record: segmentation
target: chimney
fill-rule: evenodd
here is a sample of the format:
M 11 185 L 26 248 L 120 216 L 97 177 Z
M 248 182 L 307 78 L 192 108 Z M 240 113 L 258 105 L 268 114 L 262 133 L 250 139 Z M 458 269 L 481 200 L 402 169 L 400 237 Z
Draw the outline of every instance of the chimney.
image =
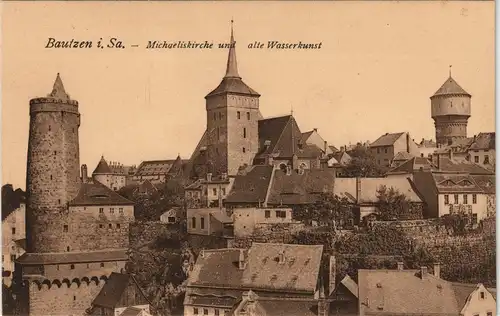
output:
M 329 259 L 329 278 L 328 283 L 329 281 L 328 290 L 328 296 L 331 296 L 335 289 L 336 283 L 336 260 L 335 256 L 331 255 Z
M 245 263 L 244 250 L 242 249 L 240 249 L 238 264 L 238 266 L 240 270 L 244 270 L 245 268 Z
M 206 177 L 208 182 L 211 182 L 212 178 L 212 173 L 207 173 Z
M 327 141 L 324 141 L 324 151 L 326 155 L 327 152 Z
M 435 264 L 434 262 L 433 268 L 433 272 L 435 277 L 440 278 L 440 270 L 441 266 L 440 263 L 436 262 Z
M 410 153 L 410 138 L 409 133 L 406 133 L 406 147 L 407 153 Z
M 319 130 L 316 128 L 314 128 L 313 131 L 316 132 Z
M 473 136 L 473 141 L 476 142 L 476 135 Z
M 438 152 L 437 157 L 437 169 L 440 170 L 440 166 L 441 156 Z
M 404 263 L 402 262 L 397 262 L 397 270 L 401 271 L 404 270 Z
M 358 177 L 356 177 L 356 203 L 358 203 L 359 204 L 361 196 L 361 179 Z
M 426 278 L 428 271 L 426 270 L 428 270 L 426 266 L 422 266 L 420 267 L 421 273 L 421 278 L 424 279 Z
M 86 183 L 88 181 L 88 177 L 87 166 L 88 165 L 84 164 L 81 166 L 82 182 L 82 183 Z

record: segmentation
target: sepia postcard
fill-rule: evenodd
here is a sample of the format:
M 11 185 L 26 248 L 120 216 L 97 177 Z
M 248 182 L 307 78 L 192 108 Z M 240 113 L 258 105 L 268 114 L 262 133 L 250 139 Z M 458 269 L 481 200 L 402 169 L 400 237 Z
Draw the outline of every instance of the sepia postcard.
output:
M 496 316 L 495 2 L 491 1 L 130 1 L 5 1 L 1 5 L 2 261 L 2 315 L 202 316 Z

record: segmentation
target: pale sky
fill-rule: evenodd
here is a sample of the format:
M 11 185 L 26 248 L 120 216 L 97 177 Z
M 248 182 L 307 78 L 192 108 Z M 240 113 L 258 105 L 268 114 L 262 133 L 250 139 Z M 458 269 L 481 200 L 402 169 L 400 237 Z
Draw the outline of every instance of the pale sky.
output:
M 239 71 L 244 81 L 261 94 L 260 109 L 264 117 L 290 114 L 291 107 L 303 133 L 315 127 L 329 143 L 338 147 L 350 142 L 374 140 L 386 132 L 409 131 L 414 139 L 434 138 L 434 126 L 430 114 L 430 97 L 448 77 L 449 64 L 456 80 L 472 97 L 472 114 L 468 127 L 468 135 L 495 130 L 494 83 L 494 2 L 254 2 L 4 2 L 2 13 L 2 184 L 9 183 L 24 189 L 29 125 L 29 99 L 50 93 L 57 71 L 61 74 L 66 90 L 72 98 L 78 100 L 82 121 L 80 129 L 80 160 L 93 170 L 103 153 L 107 160 L 138 165 L 142 160 L 173 159 L 179 152 L 184 159 L 190 156 L 206 126 L 205 95 L 218 85 L 224 74 L 228 50 L 145 50 L 147 40 L 228 42 L 230 22 L 233 17 Z M 96 40 L 117 37 L 127 45 L 139 44 L 139 48 L 113 49 L 44 49 L 49 36 L 64 40 Z M 247 49 L 249 42 L 271 40 L 298 42 L 322 42 L 322 50 L 286 51 Z

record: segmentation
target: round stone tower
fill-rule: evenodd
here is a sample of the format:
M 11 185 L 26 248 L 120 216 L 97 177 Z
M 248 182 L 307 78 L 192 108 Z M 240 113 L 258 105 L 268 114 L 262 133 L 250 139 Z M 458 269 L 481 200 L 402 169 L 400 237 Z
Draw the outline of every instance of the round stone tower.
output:
M 80 115 L 78 111 L 78 102 L 70 99 L 64 88 L 61 78 L 58 73 L 52 91 L 48 96 L 30 100 L 30 124 L 27 161 L 26 189 L 27 193 L 26 227 L 27 251 L 38 253 L 67 251 L 66 246 L 61 243 L 60 235 L 68 219 L 68 204 L 77 194 L 81 183 L 79 171 L 79 140 L 78 131 L 80 124 Z
M 436 141 L 438 145 L 450 145 L 457 139 L 467 137 L 467 126 L 468 120 L 471 115 L 471 95 L 458 85 L 458 83 L 452 78 L 450 73 L 449 77 L 443 85 L 436 92 L 431 98 L 431 114 L 435 124 Z

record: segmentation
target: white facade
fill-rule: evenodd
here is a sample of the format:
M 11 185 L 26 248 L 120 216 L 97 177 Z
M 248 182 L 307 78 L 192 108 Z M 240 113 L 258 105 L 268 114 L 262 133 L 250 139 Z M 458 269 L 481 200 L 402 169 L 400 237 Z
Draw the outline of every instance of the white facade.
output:
M 487 209 L 487 195 L 483 193 L 461 193 L 457 194 L 450 193 L 446 194 L 438 194 L 438 213 L 439 217 L 450 213 L 450 211 L 456 212 L 461 209 L 467 211 L 465 212 L 471 214 L 479 221 L 484 219 L 488 216 Z
M 477 288 L 470 294 L 468 299 L 460 314 L 464 316 L 492 316 L 496 315 L 496 301 L 494 297 L 482 284 L 478 284 Z
M 234 226 L 234 233 L 236 237 L 240 237 L 247 236 L 252 234 L 257 224 L 269 224 L 290 223 L 294 222 L 292 219 L 292 209 L 278 208 L 236 208 L 233 210 Z

